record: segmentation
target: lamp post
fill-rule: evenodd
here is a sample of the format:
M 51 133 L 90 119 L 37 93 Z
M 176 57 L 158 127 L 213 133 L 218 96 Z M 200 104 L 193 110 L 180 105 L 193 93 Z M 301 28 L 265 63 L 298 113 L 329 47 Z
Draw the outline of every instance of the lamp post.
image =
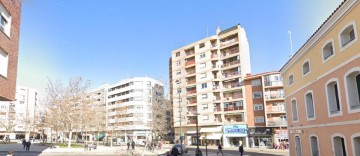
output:
M 179 110 L 180 126 L 180 136 L 179 134 L 180 138 L 181 152 L 181 156 L 183 155 L 183 150 L 182 143 L 183 145 L 182 139 L 183 141 L 182 136 L 182 121 L 181 112 L 182 114 L 181 104 L 180 97 L 181 99 L 180 95 L 181 91 L 180 85 L 180 81 L 178 80 L 176 80 L 176 82 L 178 85 L 178 91 L 177 89 L 178 95 L 178 100 Z
M 195 154 L 196 152 L 196 156 L 198 156 L 202 155 L 200 150 L 199 147 L 199 140 L 200 142 L 199 138 L 198 125 L 198 117 L 199 113 L 196 113 L 196 130 L 197 142 L 197 146 Z

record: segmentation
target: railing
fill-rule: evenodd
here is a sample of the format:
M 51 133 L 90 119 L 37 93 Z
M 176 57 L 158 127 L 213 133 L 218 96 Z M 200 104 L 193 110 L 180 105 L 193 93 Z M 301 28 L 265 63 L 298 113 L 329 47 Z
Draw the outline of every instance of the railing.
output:
M 197 100 L 189 100 L 188 99 L 187 104 L 192 104 L 197 103 Z
M 190 115 L 196 115 L 197 111 L 195 110 L 188 110 L 187 114 Z
M 211 44 L 211 48 L 216 48 L 217 46 L 217 44 Z
M 195 54 L 195 52 L 193 51 L 189 52 L 188 53 L 187 51 L 186 56 L 189 56 Z
M 241 93 L 240 95 L 236 95 L 225 97 L 224 96 L 225 100 L 231 100 L 241 98 L 243 98 L 243 96 Z
M 273 95 L 265 95 L 265 99 L 283 99 L 284 98 L 284 94 L 277 94 Z
M 217 107 L 215 107 L 214 110 L 216 112 L 221 112 L 221 108 Z
M 189 90 L 191 91 L 187 91 L 187 96 L 188 94 L 192 94 L 196 93 L 196 90 Z
M 215 68 L 219 68 L 221 66 L 219 65 L 214 65 L 211 67 Z
M 218 58 L 220 56 L 213 54 L 212 53 L 211 58 Z
M 243 110 L 243 106 L 233 106 L 235 107 L 230 107 L 224 108 L 224 111 L 230 111 Z
M 222 67 L 223 68 L 237 64 L 241 63 L 240 62 L 240 60 L 235 60 L 237 61 L 232 61 L 229 63 L 223 64 Z
M 231 83 L 233 84 L 225 85 L 224 84 L 224 88 L 230 89 L 231 88 L 241 87 L 243 85 L 240 83 Z
M 193 74 L 197 72 L 194 70 L 186 72 L 187 75 Z
M 266 112 L 271 113 L 285 113 L 285 108 L 278 108 L 274 107 L 276 108 L 273 107 Z
M 240 75 L 240 72 L 238 71 L 234 72 L 230 72 L 226 73 L 223 74 L 224 78 L 232 77 L 233 76 Z
M 224 42 L 221 42 L 220 45 L 221 47 L 234 43 L 238 41 L 238 40 L 234 38 L 234 39 L 229 40 Z
M 219 97 L 215 97 L 213 100 L 215 101 L 220 100 L 222 99 Z
M 233 123 L 240 122 L 244 122 L 244 120 L 230 120 L 229 122 L 227 119 L 225 123 Z
M 188 85 L 196 83 L 196 80 L 191 80 L 193 81 L 187 81 L 187 83 Z
M 283 81 L 266 81 L 264 82 L 265 86 L 282 86 L 283 85 Z
M 185 66 L 187 66 L 195 64 L 195 60 L 191 60 L 193 61 L 189 61 L 185 63 Z
M 214 79 L 219 79 L 221 77 L 217 75 L 213 75 L 214 77 Z
M 220 88 L 220 86 L 213 86 L 213 90 L 219 90 Z
M 283 121 L 279 120 L 277 121 L 269 121 L 267 122 L 268 126 L 287 126 L 287 121 Z
M 222 53 L 224 54 L 221 55 L 221 57 L 225 57 L 236 53 L 239 53 L 239 50 L 237 49 L 235 50 L 230 50 L 230 52 L 226 51 Z
M 191 121 L 186 122 L 189 124 L 196 124 L 196 120 L 193 120 Z

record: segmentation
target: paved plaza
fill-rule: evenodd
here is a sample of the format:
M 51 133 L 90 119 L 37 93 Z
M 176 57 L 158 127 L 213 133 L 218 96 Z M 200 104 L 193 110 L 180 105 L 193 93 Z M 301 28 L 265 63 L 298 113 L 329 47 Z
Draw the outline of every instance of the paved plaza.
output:
M 97 150 L 86 151 L 82 148 L 50 148 L 36 144 L 32 145 L 29 152 L 26 152 L 21 144 L 0 144 L 0 156 L 5 156 L 8 151 L 14 151 L 14 156 L 64 156 L 62 155 L 77 156 L 77 155 L 84 156 L 99 155 L 103 156 L 107 155 L 128 156 L 137 156 L 142 155 L 142 151 L 147 156 L 157 156 L 155 155 L 165 156 L 166 152 L 170 151 L 171 145 L 164 145 L 163 148 L 164 149 L 151 151 L 146 150 L 144 151 L 144 147 L 135 147 L 135 150 L 127 150 L 125 146 L 117 146 L 113 147 L 103 146 L 98 146 Z M 244 156 L 289 156 L 288 150 L 261 149 L 256 149 L 245 148 Z M 238 156 L 239 154 L 237 148 L 225 148 L 223 151 L 224 156 Z M 195 146 L 188 146 L 189 152 L 183 155 L 185 156 L 195 156 Z M 217 151 L 216 147 L 208 147 L 208 156 L 213 156 L 217 155 Z M 206 155 L 205 146 L 199 146 L 204 156 Z

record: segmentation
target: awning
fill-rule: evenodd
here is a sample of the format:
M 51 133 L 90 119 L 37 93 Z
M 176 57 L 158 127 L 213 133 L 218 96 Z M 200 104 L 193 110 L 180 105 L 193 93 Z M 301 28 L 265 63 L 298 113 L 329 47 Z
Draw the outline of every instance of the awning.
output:
M 205 138 L 205 139 L 210 140 L 220 140 L 223 134 L 219 133 L 221 134 L 215 134 L 207 135 Z
M 221 132 L 222 131 L 222 127 L 220 125 L 219 127 L 215 127 L 201 128 L 200 130 L 201 134 L 203 132 Z

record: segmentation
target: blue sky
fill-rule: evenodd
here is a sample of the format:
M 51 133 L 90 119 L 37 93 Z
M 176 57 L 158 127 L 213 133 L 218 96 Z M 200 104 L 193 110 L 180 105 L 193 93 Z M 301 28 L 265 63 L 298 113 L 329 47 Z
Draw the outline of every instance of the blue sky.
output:
M 23 0 L 18 71 L 18 79 L 17 84 L 34 88 L 43 92 L 47 85 L 47 77 L 54 80 L 58 79 L 66 81 L 71 77 L 79 76 L 92 81 L 92 89 L 106 83 L 111 84 L 125 78 L 140 76 L 148 76 L 168 82 L 168 61 L 171 51 L 193 42 L 214 34 L 217 26 L 223 30 L 239 23 L 246 31 L 250 47 L 251 65 L 253 74 L 269 71 L 279 70 L 288 60 L 290 53 L 290 48 L 288 31 L 292 30 L 293 48 L 295 53 L 341 2 L 341 0 L 248 0 L 231 0 L 225 1 L 201 0 L 166 1 L 162 0 L 143 1 L 135 0 L 129 1 L 107 0 Z

